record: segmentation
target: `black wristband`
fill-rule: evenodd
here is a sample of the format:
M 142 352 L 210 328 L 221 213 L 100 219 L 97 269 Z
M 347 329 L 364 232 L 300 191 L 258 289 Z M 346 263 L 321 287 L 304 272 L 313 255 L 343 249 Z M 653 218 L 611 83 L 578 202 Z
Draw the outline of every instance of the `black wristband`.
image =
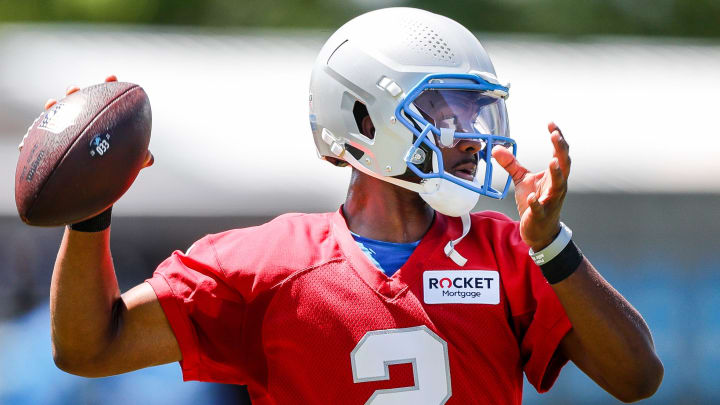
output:
M 577 270 L 583 259 L 583 254 L 571 239 L 570 241 L 560 253 L 549 261 L 539 266 L 540 267 L 545 278 L 551 284 L 557 283 L 565 279 Z
M 111 222 L 111 218 L 112 206 L 111 207 L 99 214 L 93 217 L 83 221 L 76 223 L 68 225 L 69 228 L 74 231 L 87 232 L 98 232 L 102 231 L 106 229 L 110 226 Z

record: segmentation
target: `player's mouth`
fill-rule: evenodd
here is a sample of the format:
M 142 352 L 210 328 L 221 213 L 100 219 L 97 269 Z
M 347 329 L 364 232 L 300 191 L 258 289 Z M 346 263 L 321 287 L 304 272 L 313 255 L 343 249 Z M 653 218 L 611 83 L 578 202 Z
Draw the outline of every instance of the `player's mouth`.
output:
M 469 181 L 473 181 L 474 179 L 477 168 L 477 162 L 473 159 L 464 159 L 453 167 L 451 174 L 459 178 Z

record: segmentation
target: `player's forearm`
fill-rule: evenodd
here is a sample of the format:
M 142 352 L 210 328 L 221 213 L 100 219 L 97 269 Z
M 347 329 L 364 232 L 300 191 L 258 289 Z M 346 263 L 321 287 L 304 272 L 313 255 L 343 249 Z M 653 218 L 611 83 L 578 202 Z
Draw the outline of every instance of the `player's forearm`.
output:
M 566 352 L 574 362 L 597 382 L 612 394 L 622 400 L 633 401 L 652 395 L 657 389 L 662 379 L 663 367 L 655 352 L 651 334 L 640 313 L 598 273 L 586 258 L 579 267 L 569 278 L 552 285 L 573 326 L 573 330 L 563 343 Z
M 114 307 L 119 301 L 120 294 L 113 266 L 109 245 L 110 233 L 109 229 L 101 232 L 77 232 L 66 229 L 56 261 L 52 278 L 50 295 L 51 329 L 54 358 L 59 368 L 80 375 L 109 344 L 116 332 L 117 320 L 114 314 Z

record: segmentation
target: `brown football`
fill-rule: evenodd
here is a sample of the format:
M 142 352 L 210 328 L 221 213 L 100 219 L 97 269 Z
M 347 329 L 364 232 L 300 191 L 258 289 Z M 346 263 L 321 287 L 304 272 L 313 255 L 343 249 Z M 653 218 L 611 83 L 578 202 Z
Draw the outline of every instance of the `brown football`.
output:
M 55 226 L 73 223 L 89 218 L 107 209 L 124 194 L 133 182 L 144 164 L 150 139 L 152 120 L 150 103 L 145 91 L 135 83 L 111 82 L 88 87 L 68 96 L 40 115 L 29 129 L 20 146 L 20 153 L 15 174 L 15 195 L 17 208 L 21 219 L 29 225 L 42 226 Z

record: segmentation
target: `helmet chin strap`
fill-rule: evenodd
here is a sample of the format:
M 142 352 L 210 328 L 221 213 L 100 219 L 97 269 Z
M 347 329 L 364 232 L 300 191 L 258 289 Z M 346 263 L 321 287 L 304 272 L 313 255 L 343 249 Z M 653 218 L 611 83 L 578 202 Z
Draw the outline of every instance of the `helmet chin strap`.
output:
M 339 158 L 345 161 L 354 168 L 365 174 L 415 192 L 421 193 L 426 191 L 424 184 L 418 184 L 378 174 L 369 169 L 356 159 L 352 154 L 347 152 L 345 148 L 345 144 L 336 137 L 325 127 L 322 131 L 322 135 L 323 141 L 327 143 L 330 147 L 332 152 Z
M 471 227 L 471 221 L 470 214 L 466 213 L 461 216 L 462 224 L 462 235 L 458 238 L 454 240 L 449 241 L 444 248 L 444 251 L 447 257 L 454 261 L 457 265 L 462 267 L 466 264 L 467 260 L 466 258 L 459 254 L 455 248 L 456 245 L 468 234 Z
M 378 179 L 398 186 L 418 193 L 426 192 L 426 188 L 424 184 L 419 184 L 391 177 L 378 174 L 369 169 L 363 165 L 349 153 L 345 152 L 340 157 L 347 162 L 354 168 L 365 174 Z

